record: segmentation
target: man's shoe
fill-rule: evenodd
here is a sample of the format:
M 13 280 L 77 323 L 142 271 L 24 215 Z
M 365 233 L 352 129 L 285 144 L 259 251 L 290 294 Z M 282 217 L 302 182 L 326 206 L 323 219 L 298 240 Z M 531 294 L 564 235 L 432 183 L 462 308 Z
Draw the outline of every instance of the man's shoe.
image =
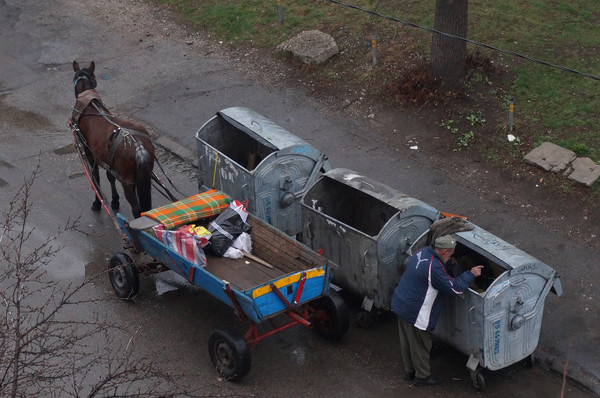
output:
M 404 377 L 403 375 L 404 380 L 411 381 L 415 378 L 415 373 L 414 371 L 412 372 L 404 372 Z
M 431 386 L 439 384 L 439 381 L 431 375 L 426 378 L 420 378 L 416 377 L 412 383 L 416 386 Z

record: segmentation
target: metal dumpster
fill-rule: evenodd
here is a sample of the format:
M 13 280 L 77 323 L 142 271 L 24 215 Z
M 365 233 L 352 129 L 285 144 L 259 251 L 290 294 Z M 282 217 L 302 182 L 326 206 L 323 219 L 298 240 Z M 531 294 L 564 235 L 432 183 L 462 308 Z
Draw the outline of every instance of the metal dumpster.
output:
M 366 326 L 371 322 L 371 309 L 390 310 L 391 297 L 402 272 L 407 249 L 428 229 L 432 222 L 438 219 L 440 213 L 434 208 L 420 201 L 348 169 L 336 168 L 325 173 L 311 186 L 301 200 L 303 231 L 301 238 L 304 244 L 323 254 L 334 266 L 333 281 L 345 289 L 363 297 L 362 312 L 357 315 L 358 325 Z
M 497 370 L 523 360 L 532 363 L 533 355 L 538 343 L 545 299 L 551 290 L 560 297 L 562 293 L 562 287 L 555 270 L 548 265 L 475 225 L 472 230 L 453 233 L 457 240 L 454 257 L 461 266 L 457 273 L 467 270 L 476 265 L 484 265 L 482 276 L 478 278 L 463 295 L 445 298 L 440 319 L 433 334 L 470 357 L 466 364 L 471 373 L 471 380 L 474 387 L 481 390 L 486 384 L 480 369 Z M 425 241 L 416 243 L 410 250 L 411 254 L 423 245 Z
M 296 235 L 301 229 L 298 201 L 305 191 L 321 172 L 332 169 L 325 155 L 311 145 L 254 111 L 243 107 L 232 107 L 220 111 L 196 132 L 198 157 L 198 182 L 200 190 L 212 188 L 219 190 L 241 201 L 247 200 L 247 210 L 288 235 Z

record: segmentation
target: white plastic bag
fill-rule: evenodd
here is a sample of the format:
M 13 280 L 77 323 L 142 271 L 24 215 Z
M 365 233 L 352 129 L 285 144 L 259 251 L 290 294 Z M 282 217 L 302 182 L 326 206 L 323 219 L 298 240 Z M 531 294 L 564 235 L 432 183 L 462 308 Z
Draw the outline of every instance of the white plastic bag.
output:
M 244 252 L 251 253 L 251 237 L 249 233 L 244 232 L 234 240 L 233 244 L 227 250 L 222 257 L 237 259 L 244 257 Z

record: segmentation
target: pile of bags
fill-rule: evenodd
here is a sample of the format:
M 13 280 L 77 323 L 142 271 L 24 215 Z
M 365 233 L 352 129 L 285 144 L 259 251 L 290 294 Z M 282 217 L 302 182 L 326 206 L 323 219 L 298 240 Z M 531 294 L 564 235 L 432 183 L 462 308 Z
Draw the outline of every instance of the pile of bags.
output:
M 206 256 L 203 249 L 209 250 L 216 255 L 221 257 L 240 258 L 247 252 L 251 252 L 251 239 L 249 234 L 251 227 L 247 222 L 248 214 L 243 204 L 235 200 L 212 220 L 208 217 L 202 219 L 194 220 L 194 224 L 185 224 L 169 230 L 162 222 L 153 228 L 155 234 L 158 239 L 170 248 L 196 264 L 202 266 L 206 265 Z

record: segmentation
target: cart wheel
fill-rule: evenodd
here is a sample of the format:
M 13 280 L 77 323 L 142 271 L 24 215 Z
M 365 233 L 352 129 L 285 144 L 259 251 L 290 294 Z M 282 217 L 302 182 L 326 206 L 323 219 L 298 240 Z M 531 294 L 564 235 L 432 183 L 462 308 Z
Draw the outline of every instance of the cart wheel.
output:
M 118 297 L 125 299 L 131 299 L 139 292 L 139 277 L 138 272 L 131 258 L 126 253 L 117 253 L 110 259 L 109 268 L 109 278 L 112 286 Z
M 476 390 L 483 391 L 485 388 L 485 379 L 480 370 L 479 369 L 477 370 L 469 372 L 471 373 L 471 379 L 472 385 Z
M 366 311 L 362 311 L 356 314 L 356 322 L 359 327 L 364 328 L 368 328 L 372 326 L 373 324 L 373 317 L 372 313 Z
M 246 342 L 242 339 L 234 337 L 230 332 L 222 330 L 214 330 L 209 337 L 208 346 L 211 360 L 219 375 L 226 380 L 232 381 L 240 379 L 249 372 L 251 365 L 251 356 Z
M 331 290 L 328 294 L 314 301 L 312 305 L 315 312 L 311 317 L 311 322 L 313 322 L 317 333 L 325 338 L 336 341 L 340 339 L 349 330 L 349 316 L 346 304 L 340 295 L 335 291 Z

